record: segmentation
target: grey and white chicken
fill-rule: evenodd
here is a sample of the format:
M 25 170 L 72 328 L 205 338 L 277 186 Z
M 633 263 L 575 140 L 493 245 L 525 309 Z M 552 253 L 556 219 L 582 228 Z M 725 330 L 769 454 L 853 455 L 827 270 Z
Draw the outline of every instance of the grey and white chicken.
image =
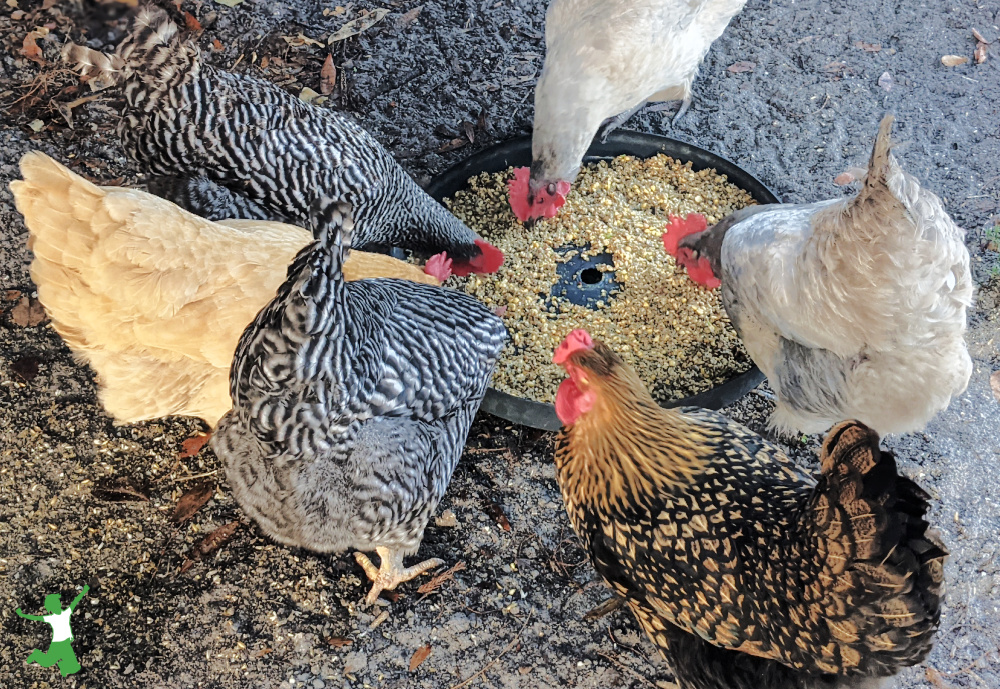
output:
M 747 0 L 552 0 L 547 12 L 545 29 L 546 55 L 543 69 L 536 88 L 530 179 L 526 170 L 510 191 L 511 208 L 522 221 L 555 215 L 580 168 L 582 159 L 603 122 L 605 135 L 649 102 L 677 100 L 684 101 L 675 118 L 682 116 L 691 100 L 691 86 L 699 66 L 712 44 Z
M 314 200 L 321 197 L 350 203 L 354 211 L 356 248 L 378 249 L 398 246 L 425 253 L 448 252 L 456 275 L 495 271 L 502 262 L 502 253 L 468 228 L 422 190 L 382 146 L 347 116 L 305 103 L 268 81 L 220 70 L 204 63 L 197 46 L 179 37 L 177 27 L 162 9 L 146 8 L 137 15 L 132 33 L 109 55 L 68 43 L 63 56 L 87 76 L 93 89 L 123 84 L 127 106 L 117 130 L 127 150 L 153 174 L 182 179 L 170 183 L 154 182 L 153 189 L 168 192 L 169 199 L 209 219 L 269 219 L 309 227 Z
M 854 196 L 807 204 L 764 205 L 744 208 L 705 232 L 704 217 L 673 218 L 664 243 L 700 282 L 713 276 L 721 280 L 724 305 L 750 356 L 767 376 L 778 402 L 770 423 L 778 429 L 817 433 L 844 419 L 856 418 L 881 434 L 918 430 L 967 387 L 973 366 L 964 341 L 966 310 L 972 303 L 973 288 L 964 233 L 949 217 L 939 198 L 902 169 L 890 152 L 893 117 L 888 114 L 881 122 L 861 191 Z
M 213 450 L 226 462 L 228 480 L 240 505 L 274 540 L 320 552 L 377 551 L 381 561 L 378 569 L 360 552 L 355 556 L 374 583 L 367 600 L 441 563 L 433 559 L 405 569 L 402 558 L 417 551 L 429 519 L 446 488 L 507 336 L 502 321 L 477 300 L 458 291 L 389 278 L 345 282 L 342 271 L 353 227 L 348 204 L 319 200 L 313 243 L 297 256 L 275 298 L 263 308 L 239 340 L 229 380 L 233 408 L 221 421 L 212 439 Z

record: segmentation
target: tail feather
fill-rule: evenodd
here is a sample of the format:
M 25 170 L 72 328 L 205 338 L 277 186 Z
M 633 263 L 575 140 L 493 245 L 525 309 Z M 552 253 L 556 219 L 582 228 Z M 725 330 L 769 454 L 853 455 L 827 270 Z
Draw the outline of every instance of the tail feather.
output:
M 828 595 L 827 608 L 849 611 L 846 618 L 836 623 L 836 632 L 851 629 L 850 637 L 840 636 L 854 651 L 842 651 L 844 659 L 856 652 L 864 674 L 881 675 L 894 673 L 899 667 L 917 664 L 929 653 L 938 624 L 944 591 L 943 564 L 948 552 L 928 534 L 928 524 L 924 518 L 930 497 L 912 481 L 898 474 L 892 453 L 880 451 L 878 434 L 857 421 L 846 421 L 832 429 L 824 441 L 821 457 L 823 479 L 816 518 L 830 552 L 842 553 L 844 558 L 834 558 L 831 575 L 852 585 L 846 588 L 834 587 Z M 852 600 L 837 600 L 846 593 Z
M 891 170 L 891 150 L 894 145 L 891 135 L 895 117 L 891 114 L 886 114 L 881 121 L 869 162 L 864 188 L 859 195 L 859 199 L 880 190 L 884 190 L 887 186 Z
M 163 88 L 176 85 L 178 79 L 185 80 L 196 74 L 199 63 L 199 52 L 196 46 L 185 41 L 180 37 L 178 28 L 163 9 L 148 7 L 141 10 L 134 21 L 132 32 L 119 44 L 114 53 L 105 54 L 86 47 L 70 43 L 63 48 L 63 59 L 73 65 L 84 77 L 88 77 L 91 89 L 96 91 L 118 85 L 135 74 L 149 87 Z

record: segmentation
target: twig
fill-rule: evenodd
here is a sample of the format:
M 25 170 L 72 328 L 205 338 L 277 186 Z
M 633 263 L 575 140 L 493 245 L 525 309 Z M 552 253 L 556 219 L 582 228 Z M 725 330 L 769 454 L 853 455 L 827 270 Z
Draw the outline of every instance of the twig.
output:
M 531 620 L 532 616 L 530 612 L 526 620 L 511 642 L 491 661 L 480 670 L 471 676 L 457 684 L 453 685 L 450 689 L 460 689 L 468 685 L 475 680 L 483 675 L 490 669 L 499 662 L 499 660 L 517 644 L 522 633 Z
M 420 600 L 422 600 L 435 591 L 447 581 L 453 578 L 456 572 L 466 569 L 466 566 L 464 561 L 460 561 L 444 572 L 435 576 L 430 580 L 420 586 L 417 590 L 420 593 L 424 594 Z
M 624 671 L 645 684 L 655 689 L 659 689 L 659 685 L 658 685 L 609 654 L 599 651 L 598 650 L 598 655 L 610 661 Z
M 173 480 L 175 482 L 179 482 L 192 480 L 196 479 L 203 478 L 216 474 L 219 470 L 214 470 L 201 474 L 181 477 Z

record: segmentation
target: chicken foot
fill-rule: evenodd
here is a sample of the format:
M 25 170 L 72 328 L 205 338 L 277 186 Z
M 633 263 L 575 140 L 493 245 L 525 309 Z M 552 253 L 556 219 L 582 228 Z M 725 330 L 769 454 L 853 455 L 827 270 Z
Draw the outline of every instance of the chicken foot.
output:
M 380 593 L 384 590 L 392 590 L 401 583 L 408 581 L 434 568 L 444 564 L 443 560 L 436 558 L 431 558 L 409 568 L 403 566 L 403 556 L 400 551 L 378 546 L 376 550 L 380 560 L 380 567 L 376 567 L 366 555 L 360 552 L 354 552 L 355 558 L 373 584 L 372 588 L 366 598 L 366 603 L 370 605 L 375 603 Z

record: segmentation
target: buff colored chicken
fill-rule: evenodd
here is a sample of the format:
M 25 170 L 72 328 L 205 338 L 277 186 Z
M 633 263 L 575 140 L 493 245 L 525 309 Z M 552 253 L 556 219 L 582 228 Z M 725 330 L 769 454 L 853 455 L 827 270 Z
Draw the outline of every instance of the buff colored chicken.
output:
M 34 257 L 30 271 L 41 301 L 56 329 L 79 359 L 88 363 L 97 374 L 100 401 L 117 422 L 134 422 L 174 415 L 200 417 L 212 426 L 230 409 L 229 370 L 240 335 L 285 280 L 289 263 L 313 238 L 307 230 L 283 223 L 253 220 L 207 221 L 163 199 L 136 189 L 96 186 L 42 153 L 32 152 L 20 161 L 23 180 L 10 183 L 18 209 L 24 216 Z M 450 273 L 450 260 L 438 255 L 429 260 L 426 269 L 379 254 L 352 252 L 343 270 L 347 281 L 373 277 L 396 277 L 438 286 Z
M 662 409 L 634 371 L 606 346 L 577 329 L 558 348 L 552 360 L 568 372 L 556 395 L 556 410 L 563 424 L 555 455 L 558 480 L 572 526 L 585 544 L 597 572 L 633 612 L 640 625 L 671 664 L 681 689 L 821 689 L 869 687 L 928 656 L 940 619 L 946 552 L 927 532 L 928 495 L 898 471 L 892 453 L 880 451 L 878 434 L 856 421 L 840 422 L 823 441 L 818 478 L 804 476 L 778 447 L 717 412 L 696 408 Z

